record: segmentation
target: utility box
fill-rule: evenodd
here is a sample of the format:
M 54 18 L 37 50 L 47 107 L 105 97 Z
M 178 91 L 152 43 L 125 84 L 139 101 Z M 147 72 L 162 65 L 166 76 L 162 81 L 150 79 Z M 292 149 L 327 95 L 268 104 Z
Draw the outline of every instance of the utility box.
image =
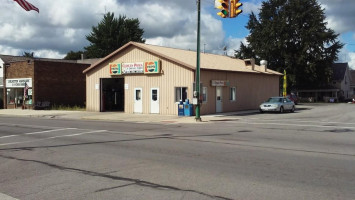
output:
M 180 101 L 178 105 L 178 116 L 184 116 L 184 105 L 182 101 Z
M 193 116 L 193 104 L 189 104 L 189 102 L 187 99 L 184 104 L 184 115 L 187 116 Z

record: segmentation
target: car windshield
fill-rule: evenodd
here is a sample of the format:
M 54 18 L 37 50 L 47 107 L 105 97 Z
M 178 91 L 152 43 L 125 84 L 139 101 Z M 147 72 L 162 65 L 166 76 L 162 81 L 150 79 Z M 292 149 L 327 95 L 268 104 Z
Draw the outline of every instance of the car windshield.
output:
M 269 98 L 266 102 L 270 103 L 281 102 L 282 102 L 282 98 Z

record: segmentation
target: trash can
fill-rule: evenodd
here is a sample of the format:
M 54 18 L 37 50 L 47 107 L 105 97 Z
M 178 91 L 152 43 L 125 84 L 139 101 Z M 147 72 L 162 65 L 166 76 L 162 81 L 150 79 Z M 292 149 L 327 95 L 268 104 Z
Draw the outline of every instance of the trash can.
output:
M 180 101 L 178 105 L 178 116 L 184 116 L 184 106 L 182 101 Z
M 184 112 L 185 116 L 193 116 L 193 104 L 189 104 L 189 100 L 186 100 L 184 104 Z

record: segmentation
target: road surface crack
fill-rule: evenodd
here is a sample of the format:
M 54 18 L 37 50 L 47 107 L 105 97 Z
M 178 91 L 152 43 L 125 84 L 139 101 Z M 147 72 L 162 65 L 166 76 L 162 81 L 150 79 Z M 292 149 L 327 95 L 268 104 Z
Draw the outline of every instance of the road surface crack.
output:
M 37 160 L 23 159 L 10 156 L 8 156 L 0 155 L 0 157 L 8 159 L 15 160 L 23 162 L 32 162 L 44 165 L 64 171 L 74 172 L 86 175 L 97 177 L 107 178 L 109 179 L 130 182 L 130 183 L 122 186 L 118 186 L 117 188 L 121 187 L 125 187 L 131 185 L 135 185 L 143 187 L 146 187 L 154 189 L 164 189 L 183 192 L 189 192 L 194 193 L 214 199 L 227 200 L 233 200 L 230 198 L 219 196 L 211 195 L 206 193 L 194 190 L 188 189 L 184 189 L 173 186 L 159 184 L 151 182 L 138 179 L 123 177 L 117 176 L 86 170 L 68 167 L 58 165 L 42 161 Z M 102 189 L 103 192 L 106 189 Z

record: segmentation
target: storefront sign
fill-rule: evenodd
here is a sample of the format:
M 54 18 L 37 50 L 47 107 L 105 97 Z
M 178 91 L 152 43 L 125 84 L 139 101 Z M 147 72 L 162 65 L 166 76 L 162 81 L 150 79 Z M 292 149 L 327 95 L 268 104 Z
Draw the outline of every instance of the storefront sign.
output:
M 109 64 L 110 70 L 110 75 L 121 75 L 121 64 L 119 63 L 111 63 Z
M 150 62 L 145 62 L 144 65 L 144 73 L 147 74 L 153 74 L 160 73 L 161 70 L 160 63 L 159 61 L 148 61 Z
M 154 74 L 161 73 L 161 66 L 160 61 L 148 61 L 150 62 L 146 62 L 126 63 L 109 63 L 110 73 L 110 75 L 114 75 L 131 74 L 137 74 L 141 73 L 148 74 Z
M 229 86 L 230 84 L 229 80 L 211 80 L 211 86 Z
M 122 63 L 121 67 L 122 69 L 122 74 L 129 74 L 142 73 L 144 72 L 143 67 L 144 69 L 144 63 L 142 62 L 139 62 L 135 63 Z
M 6 87 L 9 88 L 23 88 L 25 87 L 25 83 L 27 83 L 27 84 L 31 89 L 32 85 L 32 78 L 22 78 L 18 79 L 6 79 Z

